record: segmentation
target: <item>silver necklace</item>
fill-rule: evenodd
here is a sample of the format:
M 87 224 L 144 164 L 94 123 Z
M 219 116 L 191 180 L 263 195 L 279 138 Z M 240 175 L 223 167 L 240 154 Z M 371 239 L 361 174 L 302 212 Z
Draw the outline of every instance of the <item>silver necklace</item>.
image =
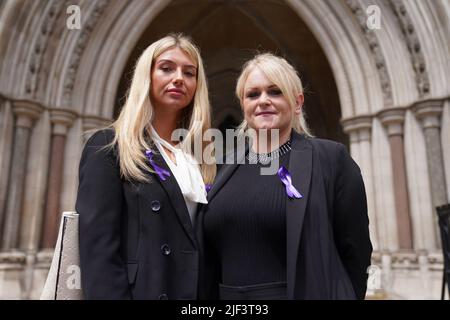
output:
M 264 165 L 270 163 L 273 159 L 277 159 L 291 150 L 291 142 L 289 139 L 287 142 L 282 145 L 277 149 L 269 153 L 256 153 L 250 148 L 249 152 L 246 157 L 250 164 L 254 164 L 259 163 Z

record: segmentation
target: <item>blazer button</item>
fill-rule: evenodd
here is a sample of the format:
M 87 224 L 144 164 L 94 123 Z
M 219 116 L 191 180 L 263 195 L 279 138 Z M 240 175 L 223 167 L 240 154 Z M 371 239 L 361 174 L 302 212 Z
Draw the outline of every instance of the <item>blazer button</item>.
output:
M 171 253 L 171 249 L 170 248 L 167 244 L 163 244 L 161 247 L 162 254 L 167 256 L 168 255 Z
M 160 210 L 161 206 L 160 202 L 157 200 L 155 200 L 151 202 L 151 207 L 152 211 L 156 213 Z
M 167 294 L 163 294 L 159 295 L 159 300 L 168 300 L 168 298 Z

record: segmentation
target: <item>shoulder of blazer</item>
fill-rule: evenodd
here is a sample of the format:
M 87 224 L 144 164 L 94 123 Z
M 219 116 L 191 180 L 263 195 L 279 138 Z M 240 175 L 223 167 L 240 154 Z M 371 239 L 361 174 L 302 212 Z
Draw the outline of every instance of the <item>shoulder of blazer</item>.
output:
M 93 147 L 103 147 L 109 144 L 113 141 L 115 132 L 114 133 L 114 129 L 106 128 L 108 129 L 102 129 L 97 131 L 87 140 L 86 145 L 86 146 Z
M 340 148 L 345 148 L 345 146 L 341 143 L 334 141 L 325 139 L 315 138 L 307 138 L 307 139 L 311 144 L 315 150 L 316 151 L 322 153 L 328 154 L 329 155 L 335 153 L 337 156 L 337 152 L 338 154 Z
M 320 163 L 323 169 L 325 167 L 331 169 L 334 174 L 347 158 L 351 158 L 349 154 L 346 146 L 339 142 L 324 139 L 314 138 L 307 138 L 307 140 L 313 148 L 313 152 L 315 160 L 314 163 Z
M 351 156 L 347 147 L 343 144 L 338 142 L 328 140 L 313 138 L 309 139 L 313 146 L 315 157 L 319 159 L 319 163 L 321 164 L 322 168 L 327 170 L 331 177 L 337 178 L 338 175 L 346 175 L 352 173 L 357 173 L 361 174 L 361 170 L 358 164 L 354 160 Z
M 331 161 L 335 161 L 344 153 L 348 153 L 346 146 L 339 142 L 334 141 L 330 140 L 315 138 L 307 138 L 307 140 L 311 145 L 313 149 L 315 154 L 321 158 Z
M 102 129 L 95 132 L 86 142 L 83 152 L 82 159 L 84 158 L 83 155 L 91 153 L 93 151 L 102 153 L 106 158 L 104 159 L 109 159 L 110 163 L 115 167 L 117 166 L 119 161 L 118 154 L 116 146 L 107 147 L 113 141 L 114 137 L 114 130 L 109 128 L 106 129 Z

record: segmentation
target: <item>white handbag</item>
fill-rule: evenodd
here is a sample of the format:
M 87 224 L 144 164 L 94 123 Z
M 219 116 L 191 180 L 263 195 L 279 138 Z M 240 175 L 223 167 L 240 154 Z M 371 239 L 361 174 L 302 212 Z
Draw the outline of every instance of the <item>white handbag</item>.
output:
M 79 252 L 78 215 L 76 212 L 63 212 L 60 226 L 56 245 L 49 272 L 40 299 L 43 300 L 83 300 L 83 295 L 81 285 L 81 276 Z

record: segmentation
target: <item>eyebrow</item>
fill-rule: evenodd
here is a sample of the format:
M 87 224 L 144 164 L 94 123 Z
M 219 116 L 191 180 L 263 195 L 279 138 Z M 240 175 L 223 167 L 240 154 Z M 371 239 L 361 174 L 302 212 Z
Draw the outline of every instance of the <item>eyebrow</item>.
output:
M 248 91 L 256 89 L 261 89 L 258 87 L 250 87 L 252 88 L 248 88 L 247 91 Z M 274 84 L 269 86 L 268 87 L 266 87 L 270 89 L 275 87 L 278 88 L 278 86 Z
M 167 59 L 162 59 L 158 61 L 157 60 L 157 64 L 163 63 L 167 62 L 176 64 L 175 63 L 175 62 L 171 60 Z M 197 69 L 197 67 L 193 65 L 189 64 L 185 64 L 187 65 L 183 65 L 183 67 L 188 67 L 192 68 Z

